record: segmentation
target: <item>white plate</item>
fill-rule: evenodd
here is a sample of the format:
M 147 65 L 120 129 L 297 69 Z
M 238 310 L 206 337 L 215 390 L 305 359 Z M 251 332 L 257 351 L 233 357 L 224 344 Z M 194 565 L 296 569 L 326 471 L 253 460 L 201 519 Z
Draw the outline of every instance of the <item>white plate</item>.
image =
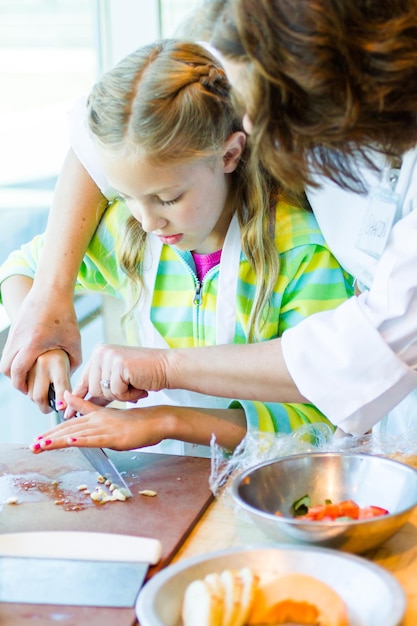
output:
M 136 604 L 136 613 L 141 626 L 181 626 L 181 607 L 185 589 L 192 580 L 204 577 L 208 573 L 248 566 L 263 580 L 292 572 L 298 572 L 313 576 L 328 584 L 342 597 L 348 608 L 350 626 L 397 626 L 403 617 L 405 610 L 405 595 L 399 583 L 385 570 L 361 557 L 325 548 L 281 545 L 272 545 L 230 549 L 184 560 L 168 567 L 155 575 L 140 592 Z
M 37 532 L 0 533 L 0 557 L 24 557 L 103 561 L 144 562 L 154 564 L 158 562 L 161 554 L 161 545 L 158 540 L 150 538 L 108 533 L 65 531 L 41 531 Z

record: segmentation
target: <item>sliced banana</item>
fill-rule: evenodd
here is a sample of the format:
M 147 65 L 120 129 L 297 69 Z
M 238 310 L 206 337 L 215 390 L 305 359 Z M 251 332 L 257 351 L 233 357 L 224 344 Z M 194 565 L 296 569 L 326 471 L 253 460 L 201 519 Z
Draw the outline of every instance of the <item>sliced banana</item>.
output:
M 348 626 L 348 611 L 343 599 L 329 586 L 316 578 L 298 573 L 291 573 L 260 584 L 258 576 L 248 566 L 237 570 L 226 569 L 219 573 L 207 574 L 204 579 L 194 581 L 186 587 L 182 612 L 183 626 L 229 626 L 293 624 L 319 624 L 323 626 Z
M 195 580 L 187 587 L 184 598 L 182 610 L 182 617 L 184 626 L 222 626 L 222 606 L 218 596 L 212 592 L 209 584 L 204 580 Z
M 184 626 L 244 626 L 252 604 L 258 581 L 257 576 L 253 574 L 249 568 L 244 568 L 240 570 L 225 570 L 220 573 L 210 573 L 202 580 L 194 580 L 186 589 L 183 604 L 182 617 Z

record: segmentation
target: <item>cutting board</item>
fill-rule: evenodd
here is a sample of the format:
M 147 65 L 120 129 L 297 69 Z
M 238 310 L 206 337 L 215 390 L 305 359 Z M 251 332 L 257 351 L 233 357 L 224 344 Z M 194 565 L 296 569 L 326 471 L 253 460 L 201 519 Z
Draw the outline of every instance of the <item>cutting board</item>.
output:
M 170 455 L 132 451 L 126 452 L 107 451 L 117 468 L 121 471 L 133 494 L 127 501 L 96 504 L 78 487 L 86 484 L 91 491 L 98 487 L 97 473 L 79 451 L 74 448 L 47 452 L 35 456 L 25 445 L 0 444 L 0 532 L 11 532 L 44 530 L 60 530 L 108 532 L 158 538 L 162 545 L 162 554 L 160 562 L 150 570 L 149 576 L 168 563 L 214 497 L 209 488 L 210 458 Z M 142 495 L 138 492 L 148 490 L 156 492 L 156 496 Z M 9 497 L 17 497 L 17 504 L 5 504 Z
M 97 486 L 97 473 L 77 449 L 50 451 L 35 456 L 25 445 L 0 444 L 0 532 L 60 530 L 110 532 L 156 538 L 162 542 L 162 553 L 160 562 L 149 570 L 148 578 L 168 563 L 213 499 L 208 483 L 210 472 L 210 460 L 206 458 L 138 452 L 120 452 L 106 451 L 126 480 L 133 494 L 132 498 L 124 502 L 113 502 L 98 505 L 77 488 L 85 483 L 91 490 Z M 70 626 L 132 626 L 137 623 L 134 608 L 119 609 L 0 603 L 0 626 L 30 626 L 34 623 L 53 626 L 58 621 Z M 139 494 L 143 489 L 157 492 L 154 497 Z M 17 497 L 17 504 L 5 504 L 8 497 Z

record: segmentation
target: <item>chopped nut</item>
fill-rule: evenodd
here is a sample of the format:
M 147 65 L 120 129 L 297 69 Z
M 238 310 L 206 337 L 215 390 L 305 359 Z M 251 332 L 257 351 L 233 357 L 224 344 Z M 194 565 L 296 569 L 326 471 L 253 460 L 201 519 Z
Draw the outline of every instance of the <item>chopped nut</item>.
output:
M 114 483 L 111 483 L 109 487 L 110 492 L 113 492 L 117 487 L 118 489 L 118 485 Z
M 111 485 L 111 481 L 110 479 L 106 479 L 104 484 L 109 487 Z
M 96 491 L 95 491 L 91 493 L 90 496 L 91 499 L 96 502 L 100 502 L 102 500 L 102 496 L 100 492 Z
M 113 498 L 114 498 L 120 501 L 125 501 L 126 499 L 126 495 L 122 493 L 123 492 L 119 489 L 118 488 L 114 489 L 112 494 Z
M 54 503 L 56 505 L 60 505 L 64 504 L 64 500 L 62 499 L 58 500 L 55 500 Z
M 105 479 L 102 475 L 98 475 L 97 480 L 98 483 L 103 484 L 105 483 Z
M 78 484 L 77 490 L 80 491 L 84 491 L 88 489 L 88 486 L 85 484 L 80 484 L 79 486 Z
M 18 503 L 18 498 L 15 496 L 11 496 L 6 499 L 6 503 L 12 505 L 14 505 Z
M 139 494 L 142 495 L 146 496 L 153 497 L 157 495 L 157 492 L 153 490 L 147 489 L 139 491 Z
M 116 501 L 118 499 L 113 495 L 107 495 L 100 501 L 103 503 Z

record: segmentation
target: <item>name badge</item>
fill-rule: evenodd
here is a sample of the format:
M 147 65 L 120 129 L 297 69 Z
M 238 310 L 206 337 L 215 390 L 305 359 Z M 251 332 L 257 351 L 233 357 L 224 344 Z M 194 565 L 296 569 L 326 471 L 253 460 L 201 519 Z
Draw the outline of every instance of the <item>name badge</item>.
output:
M 360 250 L 378 259 L 382 254 L 385 248 L 396 215 L 399 200 L 398 195 L 388 190 L 379 190 L 379 192 L 371 196 L 364 217 L 358 236 L 356 247 Z

